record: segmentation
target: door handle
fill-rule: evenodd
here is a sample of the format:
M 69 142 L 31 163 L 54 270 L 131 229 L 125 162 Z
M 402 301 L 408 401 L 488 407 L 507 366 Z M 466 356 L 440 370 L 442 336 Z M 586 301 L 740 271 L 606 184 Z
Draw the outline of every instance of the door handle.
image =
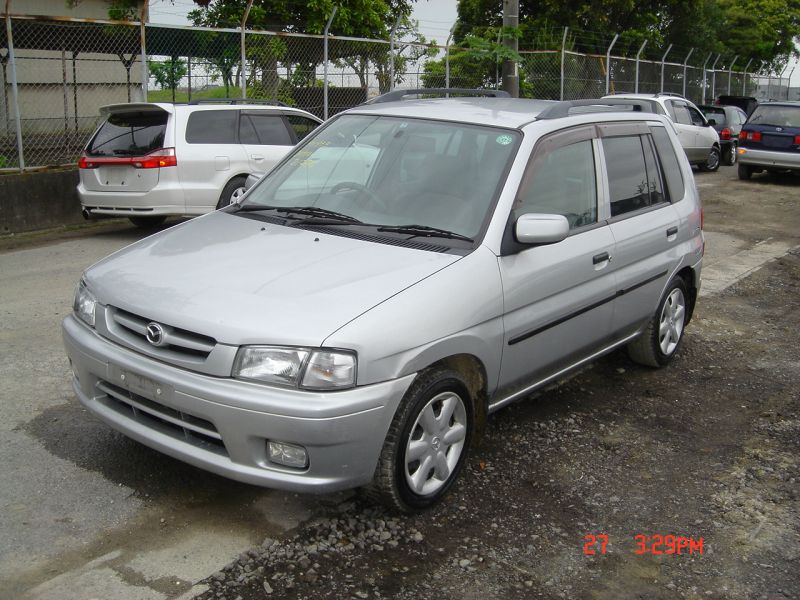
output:
M 261 155 L 251 155 L 251 157 L 253 160 L 260 161 L 264 159 L 265 158 Z
M 666 230 L 666 234 L 668 238 L 673 236 L 677 234 L 678 232 L 678 227 L 676 226 L 672 226 L 674 227 L 671 227 Z
M 593 257 L 593 264 L 596 265 L 610 260 L 610 256 L 608 252 L 603 252 L 594 256 Z

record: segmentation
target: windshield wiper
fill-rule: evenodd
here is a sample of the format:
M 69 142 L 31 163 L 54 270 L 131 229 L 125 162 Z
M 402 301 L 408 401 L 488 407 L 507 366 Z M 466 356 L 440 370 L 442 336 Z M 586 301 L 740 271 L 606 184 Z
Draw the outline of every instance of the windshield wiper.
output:
M 408 234 L 413 236 L 432 237 L 438 237 L 462 240 L 472 243 L 473 239 L 463 235 L 444 229 L 422 225 L 413 224 L 408 225 L 390 226 L 381 226 L 377 228 L 377 232 L 387 232 L 403 234 Z
M 345 214 L 330 210 L 317 207 L 308 206 L 284 207 L 265 205 L 246 204 L 240 205 L 236 212 L 246 212 L 273 211 L 288 214 L 308 215 L 314 217 L 332 218 L 333 222 L 326 220 L 324 224 L 348 223 L 361 224 L 363 222 L 356 218 Z

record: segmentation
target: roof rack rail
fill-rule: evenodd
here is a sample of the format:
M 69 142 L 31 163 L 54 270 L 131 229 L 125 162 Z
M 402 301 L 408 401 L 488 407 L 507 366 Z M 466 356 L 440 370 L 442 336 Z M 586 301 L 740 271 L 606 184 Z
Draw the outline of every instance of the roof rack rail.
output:
M 616 106 L 625 106 L 630 107 L 630 110 L 636 112 L 653 112 L 647 101 L 634 99 L 593 99 L 560 101 L 549 106 L 536 116 L 537 120 L 561 118 L 569 116 L 571 109 L 582 107 L 597 107 L 597 112 L 612 110 Z M 590 110 L 584 112 L 594 112 Z
M 416 95 L 439 95 L 480 96 L 500 98 L 510 98 L 510 94 L 502 90 L 480 89 L 454 88 L 422 88 L 418 89 L 396 90 L 381 95 L 367 101 L 365 104 L 373 104 L 397 101 L 402 100 L 405 96 Z
M 670 92 L 658 92 L 653 95 L 657 97 L 660 96 L 667 96 L 676 97 L 680 98 L 685 99 L 685 98 L 682 94 Z
M 217 99 L 201 99 L 189 101 L 187 105 L 212 104 L 229 104 L 233 105 L 242 104 L 257 104 L 287 107 L 289 106 L 285 103 L 277 100 L 253 99 L 233 98 L 221 98 Z

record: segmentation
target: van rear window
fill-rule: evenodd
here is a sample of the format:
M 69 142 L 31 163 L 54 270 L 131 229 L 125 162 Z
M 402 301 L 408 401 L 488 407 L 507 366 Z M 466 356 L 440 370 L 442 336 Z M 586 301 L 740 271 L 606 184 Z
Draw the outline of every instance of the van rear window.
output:
M 168 113 L 160 111 L 156 112 L 119 113 L 110 115 L 100 128 L 87 147 L 86 153 L 91 156 L 141 156 L 162 148 L 168 119 Z

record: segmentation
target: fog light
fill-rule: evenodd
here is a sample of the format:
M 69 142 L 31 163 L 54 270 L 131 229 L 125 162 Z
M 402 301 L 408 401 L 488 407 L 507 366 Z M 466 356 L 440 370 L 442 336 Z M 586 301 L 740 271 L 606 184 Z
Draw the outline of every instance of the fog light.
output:
M 294 468 L 305 468 L 308 464 L 308 460 L 307 451 L 301 446 L 282 442 L 268 441 L 268 450 L 269 460 L 274 463 Z

